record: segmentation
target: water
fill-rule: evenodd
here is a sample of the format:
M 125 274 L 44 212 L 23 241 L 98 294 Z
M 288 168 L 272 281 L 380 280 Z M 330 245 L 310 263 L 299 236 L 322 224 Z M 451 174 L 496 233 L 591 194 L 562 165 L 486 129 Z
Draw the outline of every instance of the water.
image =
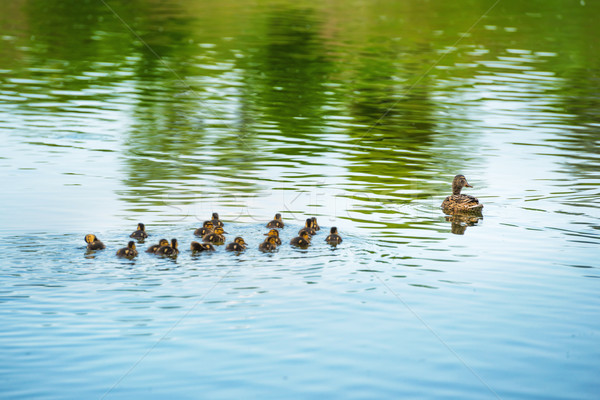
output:
M 510 0 L 496 2 L 351 2 L 273 1 L 250 4 L 233 0 L 224 2 L 17 1 L 0 4 L 0 169 L 3 180 L 0 244 L 1 275 L 0 384 L 1 398 L 441 398 L 596 399 L 600 390 L 600 299 L 598 295 L 600 86 L 598 3 L 553 1 L 532 5 Z M 225 220 L 228 240 L 241 234 L 251 246 L 238 256 L 222 250 L 193 257 L 187 250 L 194 231 L 215 210 Z M 256 249 L 274 212 L 281 212 L 288 226 L 281 232 L 287 244 L 307 216 L 317 215 L 322 228 L 308 250 L 291 249 L 286 243 L 276 253 L 262 254 Z M 174 261 L 142 253 L 133 262 L 113 256 L 141 220 L 152 234 L 141 250 L 163 238 L 178 238 L 183 253 Z M 456 173 L 463 173 L 475 188 L 465 190 L 484 203 L 483 219 L 448 220 L 439 208 Z M 82 237 L 93 232 L 107 244 L 107 250 L 88 254 Z M 345 241 L 334 249 L 323 242 L 329 226 L 337 226 Z

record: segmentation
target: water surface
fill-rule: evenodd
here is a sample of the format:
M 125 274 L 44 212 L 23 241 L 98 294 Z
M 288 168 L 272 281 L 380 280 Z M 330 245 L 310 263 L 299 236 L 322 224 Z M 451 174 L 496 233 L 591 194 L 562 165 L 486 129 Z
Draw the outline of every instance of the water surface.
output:
M 595 2 L 457 2 L 271 1 L 252 4 L 235 0 L 222 2 L 19 1 L 0 4 L 0 171 L 4 179 L 0 234 L 1 281 L 0 390 L 3 398 L 388 398 L 495 398 L 594 399 L 600 391 L 598 264 L 600 188 L 600 51 Z M 213 212 L 219 212 L 231 238 L 241 234 L 251 246 L 239 256 L 224 251 L 193 257 L 187 250 L 194 231 Z M 288 226 L 281 232 L 286 244 L 308 216 L 317 216 L 323 228 L 306 251 L 284 245 L 272 255 L 257 251 L 267 221 L 281 211 Z M 140 250 L 164 237 L 178 237 L 183 251 L 175 261 L 142 253 L 133 262 L 114 257 L 140 220 L 152 235 Z M 463 173 L 475 188 L 466 190 L 484 204 L 483 219 L 447 218 L 439 208 L 455 174 Z M 106 251 L 86 254 L 83 236 L 94 232 L 108 245 Z M 330 226 L 337 226 L 345 241 L 334 249 L 323 242 Z

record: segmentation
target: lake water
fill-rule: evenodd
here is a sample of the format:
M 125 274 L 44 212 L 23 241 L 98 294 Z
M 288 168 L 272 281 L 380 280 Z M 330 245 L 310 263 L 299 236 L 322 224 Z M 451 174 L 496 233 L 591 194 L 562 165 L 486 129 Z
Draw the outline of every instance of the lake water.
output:
M 0 395 L 3 399 L 266 398 L 597 399 L 600 393 L 600 47 L 600 3 L 592 1 L 327 1 L 140 1 L 20 0 L 0 3 L 0 173 L 3 179 L 0 218 Z M 241 234 L 250 245 L 245 253 L 189 254 L 193 231 L 214 211 L 225 221 L 228 241 Z M 133 261 L 115 258 L 116 249 L 125 246 L 138 222 L 145 222 L 150 236 L 140 251 L 162 238 L 178 238 L 182 251 L 176 261 L 142 253 Z M 464 190 L 484 203 L 483 218 L 458 219 L 445 216 L 439 207 L 459 172 L 475 187 Z M 277 211 L 284 216 L 283 245 L 274 254 L 257 251 L 268 222 Z M 317 216 L 322 228 L 306 251 L 287 245 L 308 216 Z M 83 239 L 92 232 L 108 245 L 105 251 L 87 253 Z M 337 226 L 345 241 L 334 248 L 323 242 L 330 226 Z

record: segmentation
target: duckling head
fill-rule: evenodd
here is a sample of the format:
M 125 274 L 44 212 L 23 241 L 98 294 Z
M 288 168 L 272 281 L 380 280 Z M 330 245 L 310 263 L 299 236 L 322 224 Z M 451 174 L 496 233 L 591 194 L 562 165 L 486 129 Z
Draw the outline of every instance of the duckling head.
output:
M 212 219 L 215 220 L 219 220 L 219 216 L 217 212 L 213 212 L 212 215 Z
M 214 228 L 214 225 L 212 221 L 205 221 L 203 224 L 204 229 L 205 228 L 212 229 Z
M 224 234 L 225 233 L 226 233 L 222 227 L 217 227 L 214 229 L 214 233 L 220 235 Z
M 313 222 L 312 218 L 307 218 L 305 222 L 305 227 L 310 228 L 312 228 Z
M 178 248 L 178 244 L 177 239 L 173 238 L 171 241 L 171 246 L 173 249 L 177 249 Z
M 276 213 L 274 219 L 277 220 L 281 220 L 282 218 L 281 214 L 280 213 Z
M 161 239 L 159 242 L 159 246 L 168 246 L 169 244 L 168 240 L 166 239 Z
M 338 234 L 338 230 L 337 227 L 331 227 L 330 232 L 330 234 Z
M 242 237 L 236 237 L 234 240 L 234 242 L 244 246 L 247 244 Z
M 135 242 L 133 241 L 129 241 L 127 247 L 132 250 L 135 250 L 136 248 Z
M 137 228 L 137 230 L 144 231 L 145 231 L 145 225 L 142 223 L 138 223 Z
M 95 241 L 97 239 L 95 235 L 93 234 L 87 234 L 85 237 L 85 242 L 87 243 L 91 243 Z
M 269 243 L 274 244 L 272 245 L 277 245 L 277 238 L 274 236 L 270 236 L 265 240 Z
M 472 188 L 473 186 L 470 185 L 467 181 L 464 175 L 456 175 L 453 180 L 452 185 L 453 196 L 454 195 L 459 195 L 463 187 L 468 187 Z
M 266 232 L 265 236 L 273 236 L 277 238 L 279 237 L 279 231 L 276 229 L 271 229 L 267 234 Z
M 301 231 L 299 234 L 299 236 L 307 241 L 310 241 L 311 238 L 307 231 Z

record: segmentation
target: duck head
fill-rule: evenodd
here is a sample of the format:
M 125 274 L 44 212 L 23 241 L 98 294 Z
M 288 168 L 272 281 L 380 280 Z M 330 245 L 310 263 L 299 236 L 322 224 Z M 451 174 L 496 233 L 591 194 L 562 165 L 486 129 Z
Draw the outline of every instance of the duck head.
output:
M 89 234 L 85 236 L 85 242 L 87 243 L 91 243 L 95 241 L 97 239 L 95 235 L 93 234 Z
M 273 236 L 277 238 L 279 237 L 279 231 L 276 229 L 272 229 L 267 233 L 263 235 L 268 236 Z
M 452 185 L 452 189 L 453 195 L 459 195 L 463 187 L 468 187 L 472 188 L 473 186 L 470 185 L 467 181 L 464 175 L 456 175 L 453 180 Z

